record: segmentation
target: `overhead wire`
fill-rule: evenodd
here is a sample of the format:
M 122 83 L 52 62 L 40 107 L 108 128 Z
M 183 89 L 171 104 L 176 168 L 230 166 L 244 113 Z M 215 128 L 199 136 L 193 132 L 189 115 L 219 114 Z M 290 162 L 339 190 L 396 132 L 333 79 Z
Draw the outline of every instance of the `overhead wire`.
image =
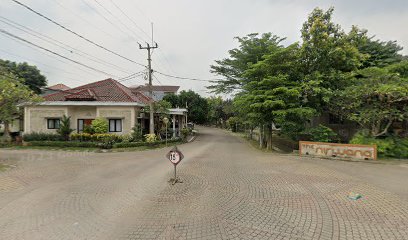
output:
M 58 71 L 62 73 L 64 73 L 72 75 L 78 76 L 78 74 L 64 70 L 64 69 L 52 66 L 38 61 L 30 58 L 24 57 L 20 55 L 14 54 L 4 50 L 5 49 L 0 49 L 0 52 L 2 52 L 8 55 L 13 56 L 19 58 L 20 58 L 25 61 L 28 61 L 45 66 L 49 68 L 53 68 Z M 81 80 L 72 78 L 70 77 L 65 77 L 71 80 L 77 81 L 78 82 L 82 82 Z M 47 73 L 46 71 L 42 70 L 41 70 L 42 72 Z
M 105 66 L 113 68 L 121 72 L 129 74 L 131 72 L 116 65 L 103 60 L 93 56 L 90 54 L 82 51 L 76 48 L 69 46 L 69 45 L 55 39 L 51 37 L 45 35 L 32 29 L 25 26 L 17 23 L 9 19 L 0 16 L 0 22 L 2 22 L 10 26 L 37 38 L 38 38 L 48 43 L 61 48 L 69 52 L 70 53 L 75 54 L 82 57 Z
M 3 36 L 12 40 L 26 47 L 39 52 L 40 53 L 56 61 L 66 64 L 71 65 L 71 64 L 77 66 L 77 64 L 58 58 L 54 55 L 42 50 L 31 45 L 25 42 L 19 41 L 15 41 L 16 39 L 7 35 L 3 35 Z M 86 68 L 81 66 L 82 67 L 81 71 L 87 74 L 89 74 L 95 76 L 100 76 L 93 71 L 91 71 Z
M 137 62 L 116 52 L 109 49 L 105 47 L 100 44 L 93 41 L 80 34 L 79 34 L 67 27 L 63 25 L 44 15 L 25 4 L 17 0 L 10 0 L 32 12 L 41 17 L 54 24 L 68 32 L 69 32 L 93 45 L 113 54 L 121 58 L 136 64 L 140 66 L 146 67 L 145 65 Z
M 159 74 L 164 76 L 173 78 L 177 79 L 186 80 L 196 81 L 209 82 L 218 81 L 223 79 L 206 79 L 192 78 L 176 76 L 168 74 L 163 73 L 155 70 L 154 72 L 155 72 Z
M 144 38 L 142 38 L 136 33 L 125 24 L 115 15 L 107 8 L 97 0 L 94 0 L 94 2 L 95 2 L 102 8 L 110 15 L 114 18 L 123 26 L 129 31 L 135 35 L 135 36 L 141 40 Z
M 29 44 L 43 50 L 55 55 L 72 62 L 87 68 L 103 74 L 110 76 L 115 76 L 106 72 L 95 68 L 80 62 L 72 59 L 60 54 L 48 49 L 36 44 L 29 41 L 23 38 L 17 36 L 3 29 L 0 29 L 0 33 L 2 33 L 11 37 Z

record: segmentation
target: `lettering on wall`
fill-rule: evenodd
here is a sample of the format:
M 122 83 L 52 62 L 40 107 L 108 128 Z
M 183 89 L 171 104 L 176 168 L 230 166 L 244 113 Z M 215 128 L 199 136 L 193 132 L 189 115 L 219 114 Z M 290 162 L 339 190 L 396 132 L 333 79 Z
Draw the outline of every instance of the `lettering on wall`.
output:
M 377 149 L 375 145 L 365 145 L 347 144 L 327 143 L 315 142 L 311 142 L 299 141 L 299 151 L 300 155 L 306 155 L 319 156 L 330 157 L 349 158 L 354 159 L 373 160 L 377 160 Z

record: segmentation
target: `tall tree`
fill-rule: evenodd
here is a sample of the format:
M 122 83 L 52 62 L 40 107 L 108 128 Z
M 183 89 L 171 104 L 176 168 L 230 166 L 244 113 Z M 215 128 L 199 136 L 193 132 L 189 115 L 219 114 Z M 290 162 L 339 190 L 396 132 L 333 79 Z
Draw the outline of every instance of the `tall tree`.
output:
M 265 33 L 260 36 L 256 32 L 243 37 L 238 37 L 234 38 L 239 42 L 239 47 L 229 51 L 229 57 L 222 60 L 215 60 L 216 64 L 211 65 L 211 72 L 216 74 L 225 78 L 225 80 L 214 81 L 212 85 L 207 88 L 215 93 L 230 93 L 235 91 L 241 89 L 247 80 L 243 75 L 245 71 L 249 69 L 252 64 L 254 64 L 263 59 L 264 55 L 269 53 L 272 49 L 278 46 L 284 39 L 270 33 Z
M 4 133 L 2 139 L 6 141 L 10 141 L 9 126 L 10 122 L 14 120 L 20 116 L 21 112 L 19 108 L 18 109 L 18 104 L 26 102 L 36 102 L 41 100 L 41 98 L 35 95 L 36 94 L 23 84 L 22 85 L 23 80 L 17 78 L 12 74 L 0 69 L 0 121 L 5 125 Z
M 209 108 L 207 100 L 199 95 L 199 94 L 191 90 L 187 91 L 182 90 L 178 95 L 167 95 L 162 99 L 169 102 L 172 104 L 172 107 L 183 107 L 188 106 L 188 112 L 189 120 L 199 124 L 203 124 L 207 122 L 207 118 L 209 110 Z
M 408 78 L 401 77 L 400 75 L 393 73 L 386 69 L 374 67 L 364 69 L 359 71 L 353 80 L 353 84 L 341 91 L 336 91 L 336 97 L 337 101 L 333 102 L 332 109 L 337 110 L 337 113 L 345 118 L 359 123 L 363 129 L 369 130 L 370 136 L 377 137 L 387 134 L 390 128 L 394 122 L 408 120 Z
M 41 74 L 40 70 L 35 66 L 30 65 L 26 62 L 22 63 L 18 63 L 0 59 L 0 67 L 5 69 L 6 72 L 9 72 L 20 79 L 21 79 L 22 83 L 29 87 L 31 90 L 38 94 L 42 93 L 41 92 L 41 88 L 47 86 L 47 81 L 45 76 Z

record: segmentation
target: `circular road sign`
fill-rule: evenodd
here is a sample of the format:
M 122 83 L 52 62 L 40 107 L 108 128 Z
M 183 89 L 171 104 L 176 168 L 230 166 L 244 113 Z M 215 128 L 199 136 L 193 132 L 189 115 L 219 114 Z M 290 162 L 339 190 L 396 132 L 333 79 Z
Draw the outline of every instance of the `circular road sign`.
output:
M 184 157 L 184 155 L 179 151 L 177 147 L 174 147 L 173 149 L 168 152 L 166 156 L 170 161 L 172 163 L 175 165 L 177 165 Z

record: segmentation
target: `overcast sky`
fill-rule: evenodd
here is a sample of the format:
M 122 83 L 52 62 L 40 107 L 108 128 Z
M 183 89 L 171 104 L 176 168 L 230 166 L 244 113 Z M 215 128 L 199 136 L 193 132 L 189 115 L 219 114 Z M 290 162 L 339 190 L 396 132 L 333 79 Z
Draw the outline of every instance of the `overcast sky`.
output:
M 227 57 L 227 51 L 237 46 L 233 38 L 255 32 L 260 33 L 269 32 L 287 38 L 286 44 L 300 40 L 300 29 L 308 14 L 316 7 L 326 9 L 331 6 L 335 7 L 334 21 L 340 24 L 347 32 L 353 24 L 368 30 L 370 35 L 374 35 L 383 40 L 397 40 L 404 48 L 403 53 L 408 55 L 408 0 L 346 0 L 336 1 L 324 0 L 320 1 L 282 0 L 160 0 L 18 0 L 37 11 L 89 39 L 123 56 L 146 65 L 147 51 L 139 49 L 137 42 L 149 41 L 151 22 L 154 22 L 154 39 L 160 46 L 153 52 L 153 68 L 168 74 L 193 78 L 211 79 L 216 77 L 209 72 L 210 66 L 215 60 Z M 105 51 L 62 29 L 22 7 L 11 0 L 0 0 L 0 28 L 71 59 L 98 70 L 91 70 L 31 46 L 0 34 L 0 58 L 20 62 L 25 61 L 38 67 L 47 78 L 50 85 L 62 83 L 72 87 L 111 77 L 117 79 L 144 70 L 142 67 Z M 178 85 L 183 89 L 192 89 L 207 97 L 205 86 L 209 83 L 194 81 L 173 79 L 157 74 L 153 84 Z M 9 20 L 15 22 L 47 36 L 45 41 L 2 22 Z M 122 82 L 126 85 L 138 85 L 147 83 L 143 76 Z M 51 38 L 60 42 L 55 42 Z

